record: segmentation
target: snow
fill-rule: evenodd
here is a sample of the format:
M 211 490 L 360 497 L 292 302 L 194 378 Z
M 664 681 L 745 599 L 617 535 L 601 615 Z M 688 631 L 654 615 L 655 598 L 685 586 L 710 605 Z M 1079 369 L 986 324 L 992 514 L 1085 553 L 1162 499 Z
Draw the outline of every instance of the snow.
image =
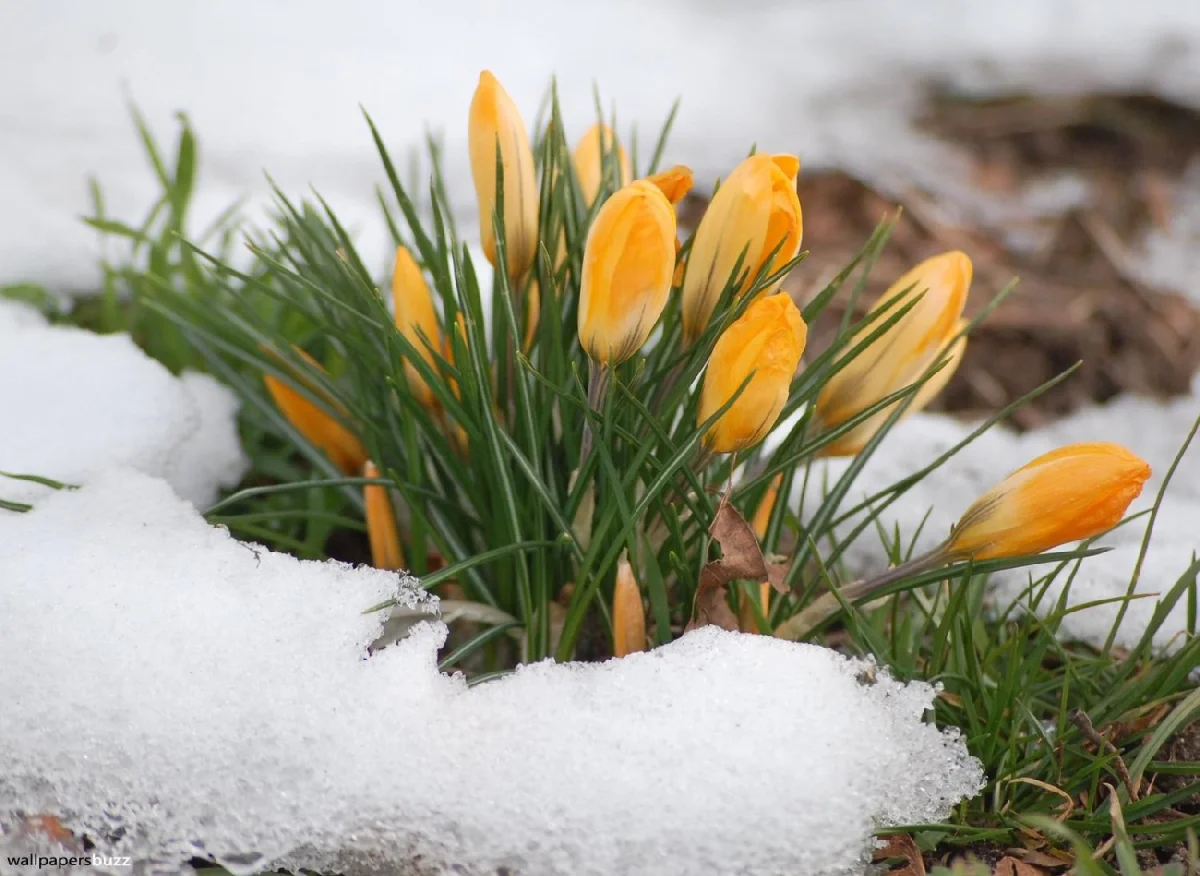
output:
M 348 873 L 395 867 L 419 853 L 428 864 L 476 874 L 507 866 L 523 874 L 839 873 L 858 868 L 874 825 L 934 821 L 981 786 L 981 771 L 958 736 L 924 722 L 935 691 L 925 684 L 900 685 L 880 669 L 873 684 L 857 678 L 869 666 L 818 647 L 704 628 L 653 652 L 600 664 L 535 664 L 475 689 L 436 671 L 436 652 L 446 633 L 441 623 L 420 624 L 410 638 L 366 657 L 380 621 L 361 609 L 394 595 L 413 605 L 421 598 L 413 580 L 371 569 L 302 561 L 240 542 L 205 522 L 159 479 L 119 469 L 98 477 L 80 491 L 55 493 L 27 513 L 0 518 L 0 723 L 0 825 L 16 811 L 56 814 L 101 841 L 98 853 L 156 858 L 168 872 L 196 853 L 256 871 L 282 863 Z M 21 847 L 11 823 L 0 839 L 5 855 Z
M 315 185 L 361 237 L 368 264 L 383 265 L 388 252 L 373 193 L 383 176 L 359 112 L 360 103 L 371 111 L 403 170 L 429 128 L 443 133 L 451 201 L 464 220 L 475 212 L 466 151 L 465 114 L 480 68 L 493 68 L 531 124 L 551 76 L 556 75 L 572 142 L 594 121 L 593 82 L 600 87 L 605 106 L 616 105 L 622 132 L 636 122 L 645 150 L 676 96 L 684 98 L 666 160 L 694 166 L 701 190 L 743 158 L 748 146 L 800 153 L 806 167 L 837 165 L 862 174 L 887 190 L 916 184 L 942 196 L 947 211 L 991 209 L 971 188 L 962 157 L 913 131 L 911 113 L 931 83 L 980 94 L 1021 90 L 1066 94 L 1102 89 L 1149 91 L 1195 105 L 1200 74 L 1200 6 L 1167 0 L 1129 4 L 1114 0 L 972 0 L 798 2 L 582 0 L 567 9 L 553 0 L 471 5 L 468 13 L 456 4 L 345 2 L 333 16 L 321 0 L 246 4 L 233 0 L 188 0 L 175 4 L 122 0 L 95 5 L 49 0 L 36 4 L 0 4 L 1 186 L 11 218 L 0 237 L 0 283 L 23 279 L 78 292 L 96 287 L 96 236 L 75 218 L 90 211 L 86 177 L 98 174 L 112 215 L 137 221 L 158 195 L 126 109 L 134 101 L 164 142 L 173 137 L 175 110 L 187 110 L 199 136 L 201 163 L 194 232 L 240 196 L 250 194 L 253 218 L 267 197 L 264 168 L 291 194 Z M 444 52 L 446 36 L 453 35 L 454 53 Z
M 72 327 L 49 326 L 31 307 L 0 301 L 0 420 L 14 426 L 0 430 L 0 471 L 38 475 L 71 484 L 83 483 L 96 473 L 120 464 L 165 478 L 179 494 L 203 508 L 215 500 L 220 488 L 235 486 L 247 467 L 236 429 L 237 402 L 233 393 L 208 376 L 190 372 L 177 377 L 138 348 L 126 334 L 101 336 Z M 13 501 L 31 501 L 47 493 L 47 487 L 0 478 L 0 497 Z
M 914 556 L 940 545 L 959 516 L 978 495 L 1033 458 L 1057 446 L 1079 441 L 1106 440 L 1124 444 L 1149 462 L 1154 473 L 1129 514 L 1150 509 L 1173 460 L 1200 411 L 1200 378 L 1196 379 L 1192 395 L 1166 402 L 1132 396 L 1121 397 L 1106 405 L 1089 408 L 1021 436 L 1000 427 L 989 430 L 916 485 L 880 514 L 879 520 L 889 537 L 897 528 Z M 1194 522 L 1200 518 L 1200 449 L 1191 445 L 1168 488 L 1134 594 L 1165 594 L 1187 569 L 1200 548 Z M 867 463 L 841 506 L 846 509 L 915 472 L 968 436 L 976 427 L 942 415 L 918 413 L 898 425 Z M 1070 587 L 1068 606 L 1126 595 L 1148 521 L 1143 518 L 1100 538 L 1097 544 L 1114 550 L 1082 561 Z M 1067 616 L 1060 635 L 1103 646 L 1119 606 L 1094 607 Z M 877 573 L 886 567 L 886 557 L 875 527 L 871 525 L 849 547 L 845 559 L 847 572 L 855 578 Z M 1115 642 L 1128 647 L 1139 641 L 1156 606 L 1155 598 L 1131 600 Z M 803 501 L 809 515 L 827 488 L 846 470 L 850 460 L 836 459 L 815 464 Z M 1020 597 L 1029 585 L 1029 570 L 1019 570 L 993 575 L 994 602 L 1001 610 Z M 1185 600 L 1178 603 L 1154 638 L 1157 646 L 1168 647 L 1188 634 Z M 1069 569 L 1052 580 L 1037 610 L 1052 611 L 1068 579 Z M 841 538 L 850 536 L 853 520 L 840 528 Z M 1048 573 L 1050 567 L 1034 567 L 1035 578 Z M 791 498 L 799 507 L 799 485 Z
M 823 649 L 703 629 L 659 650 L 599 665 L 535 665 L 477 689 L 435 671 L 445 627 L 433 622 L 367 660 L 380 621 L 359 611 L 391 595 L 418 602 L 414 583 L 384 572 L 300 561 L 237 541 L 196 514 L 244 473 L 233 394 L 203 374 L 172 375 L 123 337 L 48 326 L 35 309 L 0 301 L 0 468 L 84 485 L 67 493 L 0 478 L 0 498 L 35 503 L 29 514 L 0 513 L 0 849 L 15 845 L 11 812 L 55 812 L 104 841 L 98 851 L 160 858 L 168 873 L 196 853 L 257 870 L 280 862 L 346 872 L 393 869 L 415 855 L 477 873 L 515 866 L 523 873 L 847 873 L 860 865 L 872 826 L 936 819 L 981 784 L 959 738 L 922 722 L 934 691 L 924 684 L 858 683 L 863 665 Z M 567 8 L 550 0 L 474 5 L 344 2 L 334 16 L 320 1 L 44 2 L 0 5 L 0 186 L 7 208 L 0 235 L 0 283 L 24 281 L 83 295 L 98 288 L 97 236 L 77 219 L 90 211 L 86 177 L 98 175 L 111 216 L 138 221 L 159 195 L 126 110 L 135 101 L 165 145 L 173 138 L 175 110 L 188 111 L 201 145 L 193 233 L 245 194 L 249 221 L 262 223 L 268 192 L 264 169 L 291 195 L 315 185 L 359 237 L 362 254 L 383 276 L 391 255 L 373 191 L 383 175 L 358 107 L 370 110 L 403 173 L 428 128 L 443 132 L 450 201 L 468 239 L 475 209 L 466 156 L 465 112 L 480 68 L 493 68 L 531 123 L 551 75 L 557 75 L 571 143 L 594 121 L 592 82 L 647 145 L 677 95 L 684 100 L 665 160 L 692 165 L 701 191 L 743 157 L 748 146 L 800 153 L 806 168 L 839 165 L 895 196 L 916 185 L 934 194 L 940 219 L 1008 226 L 1018 245 L 1037 220 L 1089 200 L 1079 177 L 1057 174 L 1004 200 L 975 190 L 964 157 L 913 130 L 913 113 L 931 84 L 971 93 L 1145 91 L 1200 107 L 1200 6 L 1167 0 L 1036 0 L 780 2 L 583 0 Z M 1148 508 L 1200 405 L 1200 388 L 1170 404 L 1126 397 L 1023 436 L 992 429 L 881 515 L 924 550 L 937 544 L 977 494 L 1050 446 L 1098 437 L 1124 443 L 1149 460 L 1156 474 L 1133 511 Z M 1171 223 L 1134 247 L 1132 266 L 1146 282 L 1178 287 L 1199 300 L 1200 168 L 1191 168 L 1176 194 Z M 1165 592 L 1197 551 L 1200 475 L 1194 449 L 1169 489 L 1136 592 Z M 940 416 L 917 414 L 899 426 L 865 468 L 848 501 L 892 484 L 965 436 L 970 427 Z M 1139 522 L 1100 539 L 1114 551 L 1083 562 L 1070 590 L 1071 605 L 1125 594 L 1145 527 Z M 1064 635 L 1102 644 L 1117 610 L 1107 605 L 1067 616 Z M 873 527 L 846 554 L 852 575 L 879 570 L 883 553 Z M 1149 598 L 1130 603 L 1117 643 L 1134 644 L 1155 606 Z M 1191 632 L 1181 603 L 1155 638 L 1166 649 Z M 994 578 L 997 607 L 1019 597 L 1028 576 L 1013 572 Z M 845 470 L 837 459 L 813 467 L 818 480 Z M 1053 581 L 1040 611 L 1054 604 L 1066 575 Z

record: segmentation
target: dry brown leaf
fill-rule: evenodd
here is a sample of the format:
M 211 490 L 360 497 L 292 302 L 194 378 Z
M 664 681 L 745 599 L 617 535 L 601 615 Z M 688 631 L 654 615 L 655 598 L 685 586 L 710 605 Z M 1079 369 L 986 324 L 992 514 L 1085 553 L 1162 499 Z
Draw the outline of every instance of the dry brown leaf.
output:
M 790 590 L 784 582 L 789 569 L 789 565 L 785 563 L 771 563 L 766 566 L 767 575 L 767 579 L 771 586 L 776 592 L 782 593 L 786 593 Z
M 1006 856 L 998 861 L 993 870 L 993 876 L 1045 876 L 1046 870 L 1011 856 Z
M 906 863 L 901 867 L 887 870 L 893 876 L 927 876 L 923 858 L 912 837 L 906 834 L 898 834 L 888 837 L 885 846 L 875 852 L 874 859 L 875 863 L 890 859 L 903 858 Z
M 684 631 L 711 624 L 730 630 L 739 630 L 736 616 L 728 606 L 726 598 L 728 583 L 738 579 L 749 579 L 757 582 L 768 581 L 777 592 L 786 593 L 787 589 L 783 582 L 788 568 L 785 563 L 767 563 L 754 530 L 736 509 L 729 504 L 725 495 L 721 501 L 709 530 L 711 537 L 718 542 L 722 553 L 721 558 L 706 564 L 702 570 L 692 617 Z
M 685 632 L 705 625 L 715 625 L 729 631 L 739 631 L 739 626 L 737 618 L 727 603 L 727 578 L 722 578 L 719 568 L 719 560 L 706 565 L 701 573 L 700 582 L 696 595 L 693 616 L 685 628 Z
M 722 553 L 720 563 L 728 575 L 727 579 L 742 578 L 762 580 L 767 577 L 766 563 L 758 540 L 751 526 L 724 497 L 721 502 L 709 531 L 711 536 L 719 543 Z

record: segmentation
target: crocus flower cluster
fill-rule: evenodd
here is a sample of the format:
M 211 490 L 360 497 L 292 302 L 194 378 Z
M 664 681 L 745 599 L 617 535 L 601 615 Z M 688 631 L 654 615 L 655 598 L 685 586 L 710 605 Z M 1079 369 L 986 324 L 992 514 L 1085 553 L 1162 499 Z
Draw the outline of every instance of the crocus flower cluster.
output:
M 576 142 L 568 172 L 573 172 L 590 220 L 578 266 L 577 337 L 593 375 L 609 375 L 644 349 L 659 328 L 706 358 L 695 413 L 705 457 L 749 452 L 776 426 L 788 402 L 805 350 L 808 330 L 800 310 L 781 284 L 800 251 L 804 224 L 796 185 L 801 162 L 793 154 L 752 154 L 723 178 L 688 245 L 680 244 L 676 207 L 693 187 L 692 171 L 681 165 L 639 179 L 612 128 L 597 122 Z M 808 429 L 824 456 L 860 455 L 887 424 L 923 408 L 946 386 L 963 356 L 967 343 L 966 311 L 973 273 L 970 257 L 958 251 L 933 255 L 893 281 L 842 347 L 809 412 Z M 1120 446 L 1098 443 L 1071 445 L 1037 458 L 979 498 L 965 513 L 943 546 L 928 559 L 935 563 L 1023 556 L 1102 533 L 1118 523 L 1150 474 L 1148 464 Z M 469 159 L 477 195 L 482 252 L 525 299 L 523 350 L 530 350 L 538 320 L 539 292 L 532 268 L 543 246 L 559 270 L 565 257 L 565 240 L 539 241 L 539 179 L 528 131 L 515 104 L 491 72 L 483 72 L 469 109 Z M 370 545 L 376 566 L 396 570 L 404 565 L 394 506 L 345 409 L 295 374 L 294 386 L 276 376 L 265 376 L 267 388 L 287 420 L 343 473 L 367 477 L 364 496 Z M 391 289 L 396 328 L 407 342 L 403 371 L 408 390 L 424 409 L 443 417 L 431 376 L 441 378 L 457 399 L 458 389 L 449 376 L 454 354 L 424 271 L 403 245 L 396 250 Z M 643 600 L 634 563 L 623 556 L 617 565 L 611 603 L 614 654 L 621 656 L 647 647 Z M 739 593 L 742 630 L 757 628 L 770 607 L 770 588 L 750 581 Z M 753 532 L 763 539 L 781 484 L 776 477 L 753 517 Z M 793 632 L 804 627 L 794 619 L 780 628 Z M 665 312 L 679 324 L 663 326 Z

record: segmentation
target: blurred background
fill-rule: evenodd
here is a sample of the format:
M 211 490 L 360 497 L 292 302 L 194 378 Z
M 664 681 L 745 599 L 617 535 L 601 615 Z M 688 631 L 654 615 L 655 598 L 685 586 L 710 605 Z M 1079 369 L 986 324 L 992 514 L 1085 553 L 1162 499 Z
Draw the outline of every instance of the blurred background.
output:
M 427 132 L 443 138 L 449 190 L 466 234 L 477 222 L 466 156 L 466 110 L 481 68 L 495 72 L 532 126 L 553 75 L 574 138 L 596 119 L 596 93 L 606 114 L 615 108 L 620 136 L 649 150 L 676 97 L 682 101 L 665 161 L 693 166 L 701 194 L 752 148 L 799 153 L 808 258 L 788 281 L 797 298 L 813 293 L 860 247 L 882 216 L 903 206 L 903 218 L 874 276 L 880 286 L 932 251 L 961 247 L 976 261 L 976 308 L 1017 275 L 1022 284 L 977 335 L 943 405 L 964 412 L 995 408 L 1083 358 L 1081 374 L 1018 415 L 1023 429 L 1126 390 L 1161 396 L 1185 392 L 1200 360 L 1200 162 L 1200 3 L 1171 1 L 1017 0 L 1001 4 L 971 0 L 604 0 L 435 3 L 297 0 L 105 0 L 0 0 L 0 284 L 35 283 L 68 295 L 89 294 L 98 286 L 98 236 L 78 218 L 92 211 L 89 178 L 97 180 L 109 215 L 136 223 L 160 193 L 130 114 L 135 105 L 164 144 L 176 137 L 175 112 L 187 112 L 199 142 L 195 221 L 198 228 L 242 197 L 249 222 L 259 221 L 270 198 L 266 172 L 291 196 L 318 190 L 357 234 L 364 256 L 382 272 L 389 258 L 374 192 L 383 175 L 359 106 L 372 113 L 396 159 L 418 158 Z M 686 206 L 685 219 L 703 212 L 699 194 Z

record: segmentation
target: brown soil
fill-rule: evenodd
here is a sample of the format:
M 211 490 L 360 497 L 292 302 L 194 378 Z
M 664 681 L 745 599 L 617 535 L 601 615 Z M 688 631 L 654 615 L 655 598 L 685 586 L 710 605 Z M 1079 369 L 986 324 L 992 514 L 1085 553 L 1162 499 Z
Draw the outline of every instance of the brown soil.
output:
M 862 312 L 888 284 L 921 259 L 946 249 L 962 249 L 971 256 L 976 270 L 968 316 L 973 315 L 1014 278 L 1021 280 L 1012 295 L 973 333 L 962 366 L 934 407 L 969 414 L 995 411 L 1082 360 L 1077 374 L 1014 415 L 1011 425 L 1028 429 L 1091 402 L 1102 402 L 1122 392 L 1167 396 L 1188 392 L 1191 377 L 1200 365 L 1200 312 L 1175 290 L 1148 288 L 1129 269 L 1129 249 L 1152 225 L 1164 226 L 1170 219 L 1173 186 L 1190 160 L 1200 155 L 1200 113 L 1152 98 L 1099 96 L 1083 99 L 1013 99 L 979 102 L 933 97 L 921 124 L 971 157 L 977 190 L 995 195 L 1013 194 L 1025 184 L 1067 168 L 1084 177 L 1092 192 L 1092 204 L 1043 221 L 1038 237 L 1045 243 L 1032 252 L 1016 251 L 1004 245 L 1005 232 L 1027 229 L 946 225 L 933 199 L 914 189 L 897 202 L 839 170 L 802 173 L 799 186 L 805 221 L 804 246 L 810 255 L 788 278 L 787 287 L 800 301 L 817 292 L 858 252 L 880 220 L 902 206 L 903 215 L 878 262 L 857 311 Z M 809 348 L 816 353 L 826 348 L 836 331 L 849 296 L 841 295 L 810 330 Z

